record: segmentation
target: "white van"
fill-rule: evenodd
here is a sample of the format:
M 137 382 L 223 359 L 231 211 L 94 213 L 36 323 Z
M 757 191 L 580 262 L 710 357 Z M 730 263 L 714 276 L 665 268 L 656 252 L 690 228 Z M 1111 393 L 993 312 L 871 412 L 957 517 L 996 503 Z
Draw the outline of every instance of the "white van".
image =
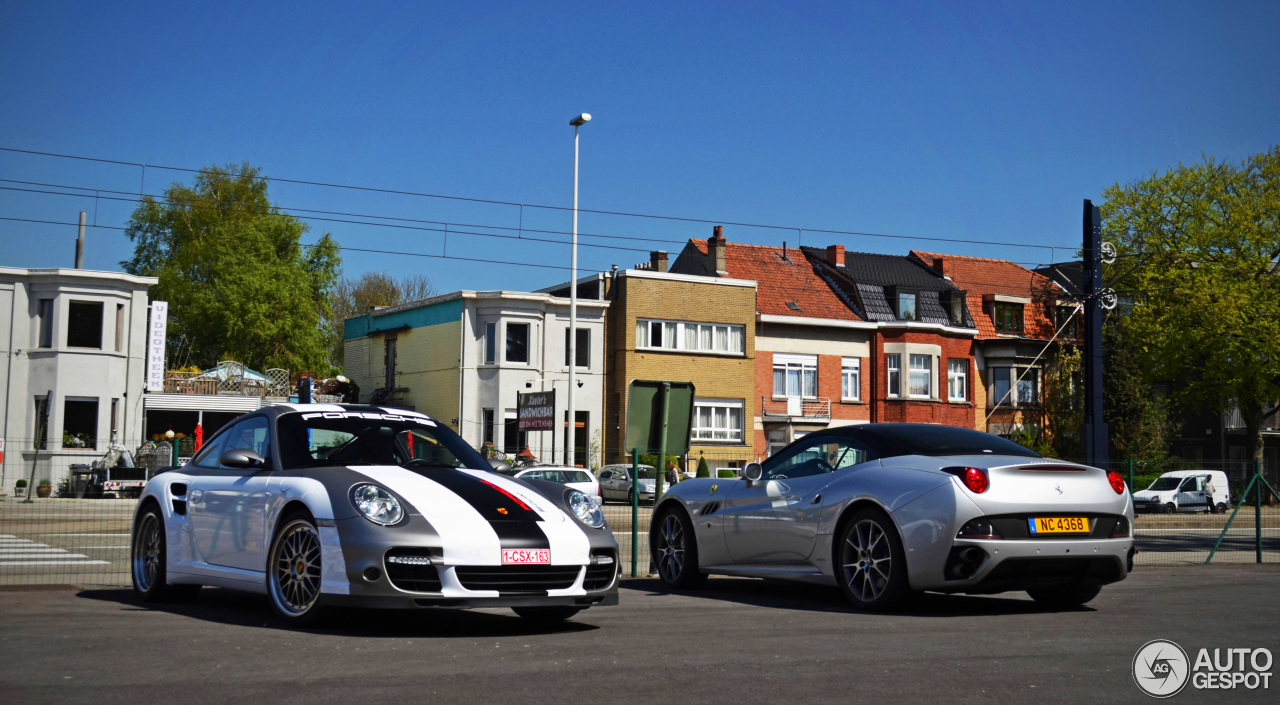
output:
M 1226 474 L 1222 471 L 1212 470 L 1184 470 L 1165 473 L 1158 478 L 1146 489 L 1132 493 L 1135 512 L 1145 511 L 1166 513 L 1183 512 L 1225 512 L 1230 505 L 1231 497 Z M 1206 491 L 1206 484 L 1212 488 L 1212 497 Z

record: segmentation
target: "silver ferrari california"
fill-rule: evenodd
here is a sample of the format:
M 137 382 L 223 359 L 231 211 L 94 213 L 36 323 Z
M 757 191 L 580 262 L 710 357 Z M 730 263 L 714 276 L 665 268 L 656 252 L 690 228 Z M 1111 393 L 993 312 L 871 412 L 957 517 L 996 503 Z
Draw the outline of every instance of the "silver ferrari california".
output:
M 1024 590 L 1037 601 L 1058 607 L 1078 606 L 1096 597 L 1102 585 L 1122 580 L 1133 567 L 1133 506 L 1123 478 L 1117 473 L 1045 457 L 1005 439 L 977 431 L 926 424 L 871 424 L 836 428 L 809 434 L 762 462 L 746 466 L 742 479 L 699 479 L 674 485 L 655 506 L 650 532 L 651 557 L 662 582 L 673 588 L 695 588 L 710 574 L 773 578 L 840 586 L 853 605 L 866 611 L 888 608 L 909 592 L 930 591 L 979 594 Z

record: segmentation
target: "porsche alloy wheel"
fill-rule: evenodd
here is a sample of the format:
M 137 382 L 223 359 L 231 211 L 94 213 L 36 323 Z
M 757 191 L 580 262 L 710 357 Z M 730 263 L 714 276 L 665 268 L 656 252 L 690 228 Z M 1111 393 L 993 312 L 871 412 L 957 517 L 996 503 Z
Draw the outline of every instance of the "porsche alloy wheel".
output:
M 311 621 L 318 612 L 317 604 L 320 596 L 321 578 L 321 548 L 319 535 L 313 523 L 309 519 L 301 517 L 283 521 L 284 525 L 278 532 L 270 553 L 268 581 L 272 604 L 280 615 L 293 622 L 302 623 Z
M 695 588 L 705 582 L 706 574 L 698 571 L 696 542 L 691 523 L 686 514 L 679 507 L 673 507 L 662 514 L 651 533 L 650 537 L 652 560 L 661 581 L 669 587 L 682 588 Z
M 891 521 L 880 512 L 868 509 L 859 512 L 846 522 L 840 536 L 838 552 L 842 588 L 850 601 L 859 609 L 870 610 L 886 609 L 896 603 L 906 591 L 906 574 L 902 548 Z
M 143 600 L 151 602 L 193 599 L 202 587 L 198 585 L 167 585 L 166 541 L 164 524 L 159 508 L 153 504 L 145 509 L 137 519 L 131 544 L 131 572 L 134 590 Z

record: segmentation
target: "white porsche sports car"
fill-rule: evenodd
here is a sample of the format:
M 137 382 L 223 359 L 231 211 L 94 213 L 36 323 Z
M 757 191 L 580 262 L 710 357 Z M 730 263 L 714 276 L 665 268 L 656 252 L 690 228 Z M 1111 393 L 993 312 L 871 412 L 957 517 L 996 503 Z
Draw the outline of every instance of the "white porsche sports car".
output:
M 855 607 L 871 610 L 888 608 L 911 590 L 982 594 L 1024 589 L 1037 601 L 1060 607 L 1081 605 L 1097 595 L 1102 585 L 1125 579 L 1133 564 L 1133 504 L 1119 473 L 1043 457 L 1011 441 L 976 431 L 936 425 L 887 423 L 841 427 L 808 434 L 761 463 L 748 464 L 741 479 L 698 479 L 674 485 L 655 507 L 650 532 L 652 560 L 663 583 L 678 588 L 698 587 L 709 574 L 763 577 L 839 585 Z
M 527 619 L 561 621 L 590 606 L 617 604 L 618 547 L 594 498 L 555 482 L 513 479 L 498 474 L 456 434 L 423 414 L 391 408 L 350 405 L 294 405 L 271 406 L 238 418 L 209 440 L 187 465 L 159 472 L 141 496 L 133 520 L 131 565 L 134 588 L 145 600 L 191 598 L 204 584 L 263 593 L 286 621 L 305 624 L 331 604 L 377 607 L 510 607 Z

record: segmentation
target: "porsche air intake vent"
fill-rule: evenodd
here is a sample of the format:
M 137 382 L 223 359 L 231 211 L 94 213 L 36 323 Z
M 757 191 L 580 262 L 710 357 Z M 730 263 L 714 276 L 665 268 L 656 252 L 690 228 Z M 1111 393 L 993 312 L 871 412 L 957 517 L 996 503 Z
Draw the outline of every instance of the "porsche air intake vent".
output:
M 502 595 L 545 595 L 547 590 L 570 588 L 573 585 L 582 569 L 580 565 L 563 566 L 559 565 L 503 565 L 499 566 L 459 566 L 455 568 L 455 574 L 463 586 L 469 590 L 496 590 Z

